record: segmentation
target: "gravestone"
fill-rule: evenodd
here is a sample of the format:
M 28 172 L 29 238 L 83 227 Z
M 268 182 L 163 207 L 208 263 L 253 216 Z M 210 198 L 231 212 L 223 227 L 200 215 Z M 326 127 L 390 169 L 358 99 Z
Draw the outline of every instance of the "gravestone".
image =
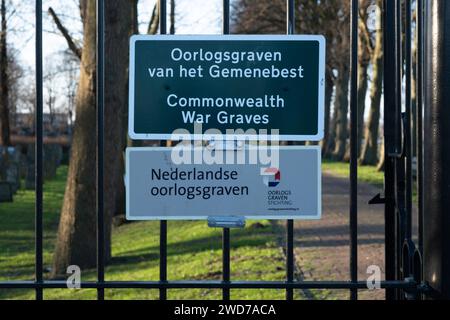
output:
M 55 178 L 56 176 L 57 169 L 60 165 L 62 160 L 62 150 L 61 146 L 54 144 L 44 145 L 44 179 L 46 180 L 50 180 Z
M 4 176 L 5 162 L 4 156 L 2 152 L 0 152 L 0 178 L 1 180 Z
M 24 155 L 22 146 L 18 145 L 20 146 L 16 146 L 15 151 L 12 157 L 12 159 L 17 165 L 18 166 L 19 180 L 25 178 L 26 170 L 26 156 Z
M 45 144 L 43 147 L 43 176 L 44 180 L 50 180 L 55 178 L 57 170 L 60 165 L 62 161 L 63 155 L 63 151 L 61 146 L 56 144 Z M 27 171 L 33 169 L 34 171 L 35 157 L 35 144 L 30 144 L 27 149 L 26 164 Z M 27 172 L 25 174 L 25 178 L 29 177 L 28 178 L 31 183 L 30 177 L 31 178 L 30 174 Z M 33 163 L 33 168 L 29 167 Z
M 32 162 L 34 163 L 35 159 L 35 144 L 28 144 L 27 147 L 26 159 L 27 163 Z
M 15 194 L 20 187 L 19 164 L 19 160 L 21 156 L 20 149 L 16 147 L 9 147 L 5 148 L 0 146 L 0 175 L 1 179 L 5 182 L 10 182 L 13 194 Z
M 16 193 L 20 188 L 20 179 L 19 164 L 16 162 L 10 161 L 7 166 L 6 169 L 6 182 L 10 183 L 13 194 L 17 194 Z
M 9 182 L 1 181 L 0 184 L 0 203 L 5 202 L 12 202 L 13 200 L 13 195 L 11 186 Z
M 20 162 L 23 156 L 22 153 L 20 145 L 13 148 L 10 153 L 10 158 L 12 161 L 17 163 Z
M 55 157 L 57 165 L 58 168 L 61 164 L 63 159 L 63 150 L 62 146 L 58 145 L 54 145 L 55 151 Z
M 20 177 L 21 179 L 25 179 L 27 170 L 27 158 L 25 154 L 21 153 L 20 159 L 18 163 L 19 163 L 19 171 Z
M 25 189 L 28 190 L 35 190 L 35 146 L 34 144 L 30 144 L 27 146 L 27 150 L 25 162 Z
M 8 162 L 9 156 L 9 152 L 8 154 L 3 146 L 0 146 L 0 180 L 5 180 L 6 178 L 6 167 Z
M 35 166 L 34 162 L 35 161 L 31 162 L 28 161 L 26 169 L 25 184 L 25 189 L 28 190 L 35 190 Z

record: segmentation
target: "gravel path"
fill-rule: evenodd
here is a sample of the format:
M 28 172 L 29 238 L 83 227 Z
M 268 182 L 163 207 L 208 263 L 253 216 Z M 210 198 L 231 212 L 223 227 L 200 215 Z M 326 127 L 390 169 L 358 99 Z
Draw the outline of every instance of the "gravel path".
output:
M 295 255 L 298 273 L 298 277 L 304 280 L 342 280 L 346 281 L 350 279 L 349 261 L 350 257 L 349 250 L 350 238 L 349 225 L 349 179 L 334 176 L 328 172 L 323 172 L 323 218 L 319 221 L 299 221 L 295 223 Z M 358 189 L 358 266 L 359 280 L 367 280 L 367 268 L 372 265 L 378 265 L 382 271 L 382 276 L 384 280 L 384 205 L 368 205 L 368 201 L 381 190 L 371 185 L 364 183 L 360 183 Z M 307 290 L 300 293 L 306 298 L 323 299 L 349 299 L 349 290 Z M 358 299 L 384 299 L 384 289 L 374 291 L 360 291 Z

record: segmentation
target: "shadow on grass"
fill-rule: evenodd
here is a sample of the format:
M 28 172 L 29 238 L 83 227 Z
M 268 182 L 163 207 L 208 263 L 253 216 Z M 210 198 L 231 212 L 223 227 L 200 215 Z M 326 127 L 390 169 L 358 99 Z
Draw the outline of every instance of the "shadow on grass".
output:
M 138 253 L 134 254 L 128 254 L 112 257 L 111 262 L 110 260 L 109 266 L 115 266 L 125 264 L 131 264 L 145 262 L 151 261 L 160 259 L 159 258 L 159 254 L 153 253 L 146 253 L 148 254 L 141 253 Z M 137 250 L 140 252 L 146 252 L 143 250 Z
M 221 236 L 213 235 L 205 237 L 201 237 L 189 240 L 184 240 L 172 243 L 170 241 L 167 246 L 168 256 L 174 256 L 199 253 L 212 250 L 217 251 L 222 249 Z M 231 249 L 238 249 L 242 247 L 260 247 L 265 245 L 270 239 L 271 236 L 274 242 L 276 240 L 274 234 L 263 229 L 259 232 L 248 229 L 244 230 L 248 232 L 240 231 L 231 233 Z M 123 252 L 119 255 L 112 258 L 111 264 L 114 265 L 128 263 L 148 261 L 152 259 L 157 260 L 159 259 L 159 242 L 158 244 L 144 247 L 137 250 L 132 250 Z

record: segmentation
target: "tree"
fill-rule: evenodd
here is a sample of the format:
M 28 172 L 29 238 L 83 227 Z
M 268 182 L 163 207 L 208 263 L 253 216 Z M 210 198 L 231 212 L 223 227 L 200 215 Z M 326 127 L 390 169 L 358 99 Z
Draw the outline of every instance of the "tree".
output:
M 8 62 L 7 35 L 7 28 L 6 5 L 6 0 L 1 0 L 0 8 L 1 16 L 0 46 L 0 144 L 4 146 L 11 146 L 10 131 L 10 120 L 9 97 Z
M 358 77 L 358 138 L 358 156 L 361 151 L 361 144 L 364 131 L 364 121 L 366 102 L 366 98 L 368 87 L 368 69 L 372 52 L 373 51 L 371 38 L 366 26 L 366 22 L 368 17 L 367 10 L 371 3 L 371 0 L 361 0 L 359 18 L 359 32 Z
M 48 109 L 50 120 L 50 124 L 52 127 L 54 123 L 54 119 L 56 111 L 56 99 L 57 93 L 55 87 L 55 80 L 57 76 L 58 72 L 54 63 L 53 64 L 53 59 L 49 58 L 51 59 L 47 59 L 44 77 L 44 85 L 46 92 L 45 103 Z
M 286 32 L 286 5 L 284 0 L 264 0 L 260 1 L 246 0 L 238 0 L 233 4 L 232 27 L 233 33 L 246 34 L 262 34 L 266 33 L 271 34 L 282 34 Z
M 129 54 L 128 50 L 117 50 L 117 48 L 128 48 L 130 36 L 134 33 L 133 5 L 132 1 L 115 0 L 105 2 L 106 19 L 105 50 L 107 58 L 105 68 L 106 75 L 105 80 L 105 135 L 107 138 L 105 144 L 105 171 L 107 174 L 105 181 L 105 214 L 109 221 L 105 228 L 107 240 L 110 241 L 111 237 L 111 222 L 114 215 L 118 212 L 123 212 L 124 204 L 124 199 L 121 195 L 121 190 L 124 190 L 123 178 L 125 165 L 124 166 L 123 152 L 127 145 L 128 101 L 128 68 Z M 110 246 L 105 250 L 107 258 L 111 257 Z M 120 202 L 116 201 L 120 198 Z
M 64 79 L 65 83 L 66 91 L 67 102 L 65 112 L 67 113 L 69 120 L 69 131 L 73 126 L 73 121 L 75 113 L 75 102 L 77 87 L 78 85 L 76 80 L 78 76 L 79 70 L 79 61 L 77 57 L 69 50 L 64 51 L 63 63 L 65 67 L 64 71 L 65 75 Z
M 343 61 L 339 68 L 339 73 L 336 85 L 336 92 L 334 108 L 334 117 L 333 124 L 335 127 L 335 134 L 334 149 L 331 155 L 333 159 L 340 161 L 344 158 L 346 150 L 348 135 L 348 107 L 349 79 L 349 68 L 347 62 Z
M 151 35 L 155 35 L 158 31 L 159 25 L 159 1 L 156 1 L 156 3 L 154 7 L 150 21 L 147 32 L 147 34 Z
M 344 122 L 341 127 L 337 110 L 348 108 L 348 102 L 344 90 L 349 91 L 345 87 L 348 83 L 348 66 L 349 42 L 343 42 L 342 37 L 349 37 L 348 4 L 340 0 L 319 1 L 315 0 L 298 0 L 296 4 L 296 32 L 307 34 L 322 34 L 326 37 L 327 43 L 326 80 L 325 107 L 325 134 L 322 143 L 324 156 L 330 156 L 335 149 L 336 139 L 336 129 L 339 128 L 344 137 L 343 145 L 345 153 L 345 142 L 348 131 Z M 267 33 L 272 34 L 284 34 L 286 30 L 286 2 L 282 0 L 266 0 L 262 1 L 241 0 L 234 2 L 232 13 L 232 33 L 255 34 Z M 335 89 L 339 85 L 334 98 L 334 107 L 331 106 Z M 334 108 L 333 117 L 331 115 Z
M 80 49 L 62 24 L 53 10 L 49 10 L 58 28 L 67 40 L 70 49 L 81 58 L 76 104 L 76 117 L 74 128 L 68 177 L 59 226 L 52 271 L 53 276 L 64 274 L 68 265 L 76 264 L 82 268 L 90 268 L 96 266 L 96 181 L 95 177 L 96 167 L 95 155 L 96 151 L 96 91 L 96 0 L 80 0 L 80 9 L 83 26 L 83 45 Z M 127 50 L 116 50 L 128 47 L 128 40 L 133 28 L 132 19 L 133 5 L 132 1 L 110 0 L 105 2 L 105 50 L 107 59 L 105 66 L 106 75 L 105 82 L 105 166 L 105 238 L 105 259 L 110 259 L 111 223 L 116 201 L 115 202 L 117 176 L 121 171 L 119 166 L 124 132 L 123 121 L 126 111 L 126 104 L 128 55 Z
M 131 16 L 132 22 L 132 32 L 133 34 L 137 34 L 139 33 L 139 29 L 138 10 L 138 4 L 139 0 L 131 0 L 132 4 L 132 13 L 131 11 L 132 18 Z
M 337 41 L 336 54 L 339 58 L 336 67 L 338 74 L 336 82 L 336 93 L 334 101 L 334 111 L 333 126 L 335 126 L 335 135 L 334 148 L 331 154 L 332 158 L 339 161 L 343 160 L 346 152 L 348 133 L 348 121 L 349 99 L 348 95 L 349 91 L 349 55 L 350 51 L 349 8 L 348 3 L 342 3 L 335 28 L 339 34 L 335 37 Z
M 377 170 L 380 171 L 384 171 L 385 169 L 385 150 L 384 139 L 381 148 L 380 157 L 379 161 L 377 165 Z
M 81 268 L 88 268 L 96 266 L 96 211 L 95 174 L 96 170 L 95 161 L 96 147 L 95 130 L 96 124 L 95 120 L 96 98 L 95 86 L 96 60 L 96 6 L 94 0 L 80 0 L 80 11 L 83 24 L 83 45 L 82 50 L 72 46 L 67 33 L 62 32 L 69 44 L 69 48 L 81 59 L 79 84 L 77 93 L 76 116 L 74 127 L 68 176 L 59 225 L 58 234 L 53 261 L 52 275 L 57 276 L 65 273 L 68 265 L 77 265 Z
M 378 160 L 379 129 L 381 101 L 383 82 L 383 31 L 378 27 L 375 37 L 375 46 L 372 55 L 372 83 L 371 87 L 369 116 L 366 128 L 363 146 L 359 162 L 362 165 L 376 165 Z M 377 0 L 377 5 L 382 5 L 382 0 Z
M 360 0 L 360 6 L 358 20 L 359 35 L 358 48 L 358 83 L 357 90 L 358 104 L 357 111 L 358 115 L 357 132 L 358 139 L 357 140 L 357 152 L 359 158 L 361 151 L 361 146 L 363 138 L 365 126 L 366 97 L 367 95 L 369 80 L 368 70 L 371 59 L 373 53 L 372 38 L 367 26 L 369 6 L 372 4 L 372 0 Z M 345 155 L 342 160 L 348 162 L 350 161 L 350 145 L 347 143 Z
M 25 75 L 25 71 L 18 60 L 18 50 L 12 47 L 8 47 L 8 70 L 7 68 L 8 75 L 8 97 L 9 95 L 8 105 L 11 127 L 14 127 L 16 118 L 18 105 L 21 98 L 22 93 L 29 84 L 24 85 L 23 79 Z
M 324 137 L 322 141 L 322 152 L 324 156 L 326 153 L 326 149 L 329 144 L 330 139 L 330 135 L 331 129 L 330 130 L 331 123 L 330 125 L 331 119 L 331 104 L 333 96 L 334 86 L 334 78 L 331 70 L 327 67 L 326 74 L 326 78 L 325 99 L 324 132 Z
M 31 77 L 31 72 L 25 72 L 30 77 L 24 82 L 28 85 L 21 87 L 17 98 L 21 107 L 21 112 L 27 113 L 31 115 L 28 119 L 32 121 L 25 125 L 33 131 L 35 130 L 35 124 L 33 120 L 34 118 L 36 107 L 36 90 L 35 81 Z

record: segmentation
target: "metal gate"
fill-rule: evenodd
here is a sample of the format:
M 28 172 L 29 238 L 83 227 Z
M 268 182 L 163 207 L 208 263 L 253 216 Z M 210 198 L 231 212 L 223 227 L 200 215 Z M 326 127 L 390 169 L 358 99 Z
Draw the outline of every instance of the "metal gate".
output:
M 385 207 L 385 241 L 386 281 L 381 281 L 381 288 L 386 289 L 388 299 L 420 298 L 427 288 L 422 282 L 423 214 L 423 145 L 422 108 L 418 107 L 415 115 L 412 111 L 411 99 L 412 61 L 411 49 L 412 31 L 416 29 L 419 39 L 417 73 L 417 106 L 423 105 L 424 63 L 424 0 L 416 0 L 418 6 L 415 29 L 412 25 L 411 8 L 412 0 L 384 0 L 383 15 L 385 64 L 384 97 L 385 175 L 385 197 L 377 196 L 371 203 L 383 203 Z M 167 221 L 160 221 L 160 281 L 105 281 L 104 240 L 104 99 L 104 0 L 97 0 L 97 131 L 98 135 L 97 150 L 97 281 L 81 282 L 81 288 L 97 289 L 98 300 L 104 300 L 104 289 L 123 288 L 159 289 L 161 301 L 167 299 L 167 290 L 184 288 L 188 289 L 201 288 L 222 289 L 224 301 L 230 299 L 230 289 L 286 289 L 286 300 L 293 300 L 294 289 L 332 289 L 349 290 L 352 299 L 358 299 L 358 290 L 367 289 L 366 281 L 359 281 L 357 272 L 358 236 L 357 229 L 358 215 L 357 200 L 358 178 L 357 153 L 358 143 L 357 81 L 358 77 L 358 21 L 359 7 L 358 0 L 351 0 L 351 95 L 350 106 L 351 129 L 350 138 L 351 150 L 350 173 L 350 262 L 349 281 L 298 281 L 294 279 L 294 220 L 288 220 L 286 224 L 287 231 L 286 248 L 286 281 L 234 281 L 230 276 L 230 229 L 223 229 L 222 281 L 168 281 L 167 276 Z M 35 257 L 35 281 L 0 281 L 0 289 L 26 288 L 35 290 L 37 300 L 43 299 L 43 289 L 56 288 L 66 288 L 66 281 L 44 280 L 43 275 L 43 107 L 42 0 L 36 0 L 36 146 Z M 412 116 L 417 118 L 418 164 L 419 240 L 416 244 L 412 239 L 412 206 L 413 186 L 412 163 L 412 145 L 413 137 L 411 125 Z M 287 0 L 287 34 L 295 34 L 295 15 L 294 0 Z M 223 0 L 223 33 L 227 35 L 230 31 L 230 0 Z M 166 12 L 166 0 L 160 0 L 160 29 L 162 34 L 167 33 Z

